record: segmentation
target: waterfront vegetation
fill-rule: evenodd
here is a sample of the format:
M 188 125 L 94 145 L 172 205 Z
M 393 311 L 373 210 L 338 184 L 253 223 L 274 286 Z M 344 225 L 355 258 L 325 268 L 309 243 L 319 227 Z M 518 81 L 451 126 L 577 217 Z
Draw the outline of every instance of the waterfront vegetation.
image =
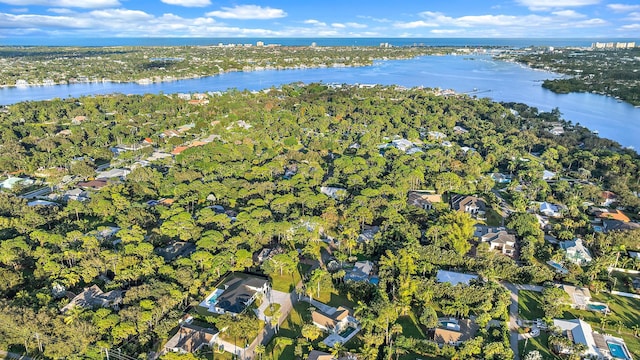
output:
M 556 93 L 583 92 L 591 92 L 615 97 L 636 106 L 640 106 L 640 48 L 636 47 L 629 49 L 602 50 L 590 49 L 562 48 L 551 51 L 541 51 L 527 52 L 521 55 L 507 57 L 534 68 L 548 70 L 567 75 L 567 78 L 545 80 L 542 86 Z
M 0 347 L 45 358 L 102 358 L 101 348 L 117 348 L 136 358 L 161 350 L 183 316 L 203 300 L 227 272 L 250 271 L 268 274 L 276 287 L 337 306 L 351 306 L 363 329 L 342 347 L 327 349 L 310 323 L 309 304 L 298 302 L 265 350 L 264 357 L 302 359 L 312 348 L 343 355 L 347 350 L 359 353 L 364 360 L 414 355 L 434 359 L 512 359 L 507 320 L 511 294 L 497 280 L 528 284 L 556 281 L 602 289 L 607 284 L 609 265 L 640 269 L 640 262 L 629 257 L 623 249 L 640 249 L 638 231 L 594 232 L 587 203 L 600 203 L 603 189 L 616 192 L 618 205 L 635 220 L 640 209 L 640 160 L 636 153 L 562 120 L 558 111 L 542 112 L 523 104 L 497 103 L 464 95 L 444 95 L 438 90 L 389 86 L 309 85 L 293 84 L 258 92 L 232 90 L 221 94 L 159 95 L 130 96 L 111 95 L 15 104 L 0 111 L 0 167 L 6 175 L 36 177 L 41 185 L 60 195 L 95 177 L 98 165 L 131 171 L 111 178 L 99 190 L 89 189 L 86 201 L 46 197 L 56 204 L 29 206 L 20 186 L 0 192 L 0 331 Z M 450 210 L 446 203 L 437 203 L 428 211 L 407 203 L 408 192 L 428 188 L 450 200 L 452 194 L 476 195 L 500 211 L 490 215 L 494 224 L 509 211 L 504 223 L 517 238 L 519 262 L 491 250 L 472 236 L 477 219 L 467 212 Z M 568 275 L 555 274 L 544 262 L 566 262 L 564 252 L 543 239 L 544 232 L 565 241 L 581 236 L 595 258 L 586 266 L 568 265 Z M 257 333 L 264 324 L 250 313 L 234 318 L 198 311 L 194 316 L 199 323 L 217 326 L 229 340 Z M 459 347 L 437 345 L 431 337 L 440 317 L 473 318 L 479 330 Z M 117 308 L 75 306 L 63 313 L 59 310 L 70 302 L 67 291 L 78 293 L 95 284 L 104 290 L 125 292 Z M 593 298 L 608 303 L 630 344 L 639 305 L 602 293 Z M 379 284 L 342 280 L 357 258 L 373 261 Z M 543 200 L 563 205 L 562 216 L 542 231 L 534 214 Z M 477 274 L 482 278 L 467 285 L 436 282 L 436 274 L 441 268 Z M 582 316 L 596 326 L 599 314 L 567 311 L 560 307 L 545 306 L 545 315 Z M 182 242 L 190 244 L 195 251 L 170 259 L 162 249 Z M 494 171 L 512 175 L 512 182 L 494 193 Z M 393 147 L 392 140 L 409 140 L 416 151 Z M 255 260 L 263 248 L 278 250 L 262 263 Z M 371 225 L 379 231 L 366 241 L 357 239 Z M 556 180 L 542 180 L 544 168 L 557 172 Z M 551 135 L 550 127 L 563 126 L 563 136 Z M 106 226 L 120 228 L 115 234 L 102 236 Z M 543 293 L 543 304 L 556 295 Z M 211 359 L 210 351 L 194 355 Z M 628 346 L 638 357 L 638 347 Z
M 103 81 L 148 83 L 211 76 L 228 72 L 304 68 L 368 66 L 376 59 L 407 59 L 421 55 L 446 54 L 452 52 L 453 48 L 418 48 L 404 47 L 398 48 L 378 47 L 318 47 L 248 46 L 238 44 L 233 46 L 122 47 L 0 47 L 0 86 L 31 85 L 48 85 L 87 82 L 99 82 Z

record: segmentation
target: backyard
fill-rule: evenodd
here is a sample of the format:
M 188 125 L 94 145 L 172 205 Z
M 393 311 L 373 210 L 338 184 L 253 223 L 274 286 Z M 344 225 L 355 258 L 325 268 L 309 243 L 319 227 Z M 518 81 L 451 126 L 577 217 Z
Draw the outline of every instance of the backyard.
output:
M 537 337 L 519 341 L 518 344 L 520 354 L 525 355 L 530 352 L 536 350 L 542 355 L 542 360 L 554 360 L 561 359 L 551 352 L 548 345 L 548 339 L 549 335 L 545 332 L 541 332 L 541 334 Z
M 542 294 L 539 292 L 523 290 L 520 290 L 518 294 L 518 304 L 519 314 L 521 318 L 529 320 L 533 320 L 540 319 L 544 318 L 544 313 L 541 307 L 542 301 Z

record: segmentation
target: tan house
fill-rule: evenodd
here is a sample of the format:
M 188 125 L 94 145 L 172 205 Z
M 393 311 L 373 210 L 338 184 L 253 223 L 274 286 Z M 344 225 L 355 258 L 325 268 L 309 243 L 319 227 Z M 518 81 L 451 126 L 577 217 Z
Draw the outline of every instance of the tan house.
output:
M 435 191 L 430 191 L 409 191 L 408 194 L 407 204 L 413 206 L 421 208 L 425 210 L 429 210 L 433 209 L 433 203 L 442 203 L 442 197 L 440 194 L 436 194 Z
M 466 212 L 478 219 L 483 219 L 486 212 L 487 204 L 483 199 L 474 196 L 462 195 L 453 195 L 451 198 L 451 208 L 456 211 Z
M 453 318 L 439 319 L 439 325 L 434 332 L 433 340 L 440 345 L 444 345 L 446 344 L 456 346 L 460 345 L 463 342 L 473 338 L 478 329 L 477 325 L 471 319 L 464 319 L 460 320 Z

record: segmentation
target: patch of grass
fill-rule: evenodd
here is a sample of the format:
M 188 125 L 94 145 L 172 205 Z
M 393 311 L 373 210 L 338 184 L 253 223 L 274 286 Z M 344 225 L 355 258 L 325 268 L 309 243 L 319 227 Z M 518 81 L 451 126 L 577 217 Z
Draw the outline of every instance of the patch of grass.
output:
M 624 292 L 632 293 L 634 292 L 631 286 L 631 283 L 633 279 L 633 275 L 621 272 L 614 271 L 609 275 L 613 278 L 615 278 L 615 281 L 611 280 L 610 282 L 611 284 L 615 283 L 613 290 Z
M 294 305 L 288 316 L 282 324 L 279 331 L 278 335 L 281 336 L 293 338 L 296 338 L 300 336 L 302 326 L 306 323 L 310 322 L 309 303 L 300 301 Z
M 544 313 L 541 307 L 542 303 L 542 294 L 538 292 L 533 291 L 521 290 L 519 293 L 518 302 L 518 306 L 519 314 L 522 318 L 530 320 L 540 319 L 544 318 Z
M 330 292 L 326 291 L 324 292 L 320 291 L 320 297 L 316 300 L 334 307 L 344 306 L 353 309 L 356 303 L 347 298 L 347 297 L 340 294 L 334 289 L 334 290 Z
M 549 335 L 545 332 L 541 332 L 541 334 L 537 337 L 519 341 L 518 344 L 519 353 L 522 359 L 529 352 L 535 350 L 539 351 L 542 356 L 542 360 L 554 360 L 561 359 L 551 352 L 548 345 L 548 339 Z
M 273 314 L 277 312 L 281 307 L 281 305 L 280 304 L 272 303 L 269 307 L 268 305 L 264 312 L 264 315 L 269 316 L 273 316 Z
M 281 275 L 278 273 L 270 276 L 271 284 L 273 290 L 285 292 L 290 292 L 294 291 L 296 285 L 301 279 L 300 273 L 296 270 L 291 274 L 284 273 Z
M 396 322 L 402 326 L 402 335 L 408 337 L 419 339 L 426 339 L 426 335 L 421 326 L 418 322 L 413 311 L 411 311 L 408 315 L 404 316 L 400 316 Z
M 491 226 L 502 226 L 502 221 L 503 219 L 501 215 L 492 207 L 487 209 L 486 214 L 486 225 Z

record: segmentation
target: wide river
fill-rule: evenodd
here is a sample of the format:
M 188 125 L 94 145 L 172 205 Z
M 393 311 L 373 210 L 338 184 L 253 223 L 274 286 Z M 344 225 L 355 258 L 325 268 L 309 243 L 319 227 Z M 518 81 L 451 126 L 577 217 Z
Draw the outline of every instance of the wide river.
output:
M 473 92 L 480 97 L 488 97 L 497 101 L 521 102 L 545 111 L 558 107 L 565 119 L 599 132 L 600 136 L 615 140 L 624 146 L 631 146 L 640 150 L 640 109 L 606 96 L 585 93 L 555 94 L 541 87 L 541 80 L 560 77 L 556 74 L 533 70 L 514 63 L 493 60 L 487 56 L 452 56 L 428 56 L 407 60 L 376 61 L 373 66 L 354 68 L 331 68 L 257 71 L 253 72 L 234 72 L 211 77 L 142 85 L 135 83 L 92 83 L 49 86 L 0 88 L 0 104 L 5 105 L 22 101 L 74 97 L 86 95 L 117 93 L 130 94 L 223 91 L 231 88 L 257 90 L 299 81 L 306 82 L 380 84 L 396 84 L 408 87 L 420 86 L 452 89 L 458 92 Z

